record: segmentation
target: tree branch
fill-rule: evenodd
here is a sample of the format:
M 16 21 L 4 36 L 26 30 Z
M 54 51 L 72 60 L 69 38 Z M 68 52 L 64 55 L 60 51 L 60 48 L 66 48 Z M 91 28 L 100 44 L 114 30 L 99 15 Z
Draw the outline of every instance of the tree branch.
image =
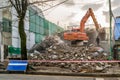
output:
M 27 10 L 28 5 L 28 1 L 26 0 L 22 0 L 22 14 L 24 18 Z
M 13 5 L 16 10 L 18 9 L 16 7 L 12 0 L 9 0 L 12 5 Z
M 37 1 L 30 3 L 29 4 L 29 5 L 33 5 L 34 4 L 47 2 L 52 1 L 56 1 L 54 0 L 45 0 L 43 1 Z
M 21 2 L 18 0 L 14 0 L 16 1 L 16 5 L 19 11 L 19 13 L 21 13 L 21 9 L 22 11 L 21 6 Z
M 11 0 L 9 0 L 12 5 L 13 5 L 16 10 L 19 16 L 19 11 L 16 4 L 15 5 L 16 2 L 15 3 Z M 16 1 L 16 0 L 15 0 L 15 1 Z

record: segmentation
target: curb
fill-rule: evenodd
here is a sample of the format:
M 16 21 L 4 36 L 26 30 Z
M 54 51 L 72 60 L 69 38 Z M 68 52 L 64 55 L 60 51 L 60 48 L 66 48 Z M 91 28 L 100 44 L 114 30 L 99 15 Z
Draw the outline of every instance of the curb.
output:
M 120 77 L 120 74 L 115 74 L 101 73 L 65 73 L 51 72 L 26 72 L 26 74 L 39 75 L 51 75 L 56 76 L 54 75 L 59 76 L 83 76 L 86 77 L 84 76 L 91 77 Z
M 4 74 L 8 73 L 8 72 L 4 70 L 0 70 L 0 75 L 1 73 Z
M 103 73 L 67 73 L 63 72 L 65 73 L 51 72 L 39 72 L 27 71 L 29 72 L 24 72 L 22 73 L 18 72 L 12 73 L 13 74 L 26 74 L 39 75 L 45 75 L 58 76 L 78 76 L 91 77 L 120 77 L 120 74 L 115 74 L 111 73 L 113 74 Z M 11 74 L 11 73 L 10 73 L 7 71 L 0 71 L 0 74 Z

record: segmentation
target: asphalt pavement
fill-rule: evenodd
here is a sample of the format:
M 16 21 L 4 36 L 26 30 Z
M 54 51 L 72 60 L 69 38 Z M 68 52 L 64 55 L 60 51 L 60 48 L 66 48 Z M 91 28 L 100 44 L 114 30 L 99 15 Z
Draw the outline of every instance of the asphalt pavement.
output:
M 114 77 L 110 78 L 106 78 L 98 77 L 99 78 L 95 77 L 82 77 L 68 76 L 53 76 L 49 75 L 51 76 L 47 75 L 33 75 L 19 74 L 0 74 L 0 80 L 120 80 L 120 78 L 116 77 L 118 78 L 112 78 Z

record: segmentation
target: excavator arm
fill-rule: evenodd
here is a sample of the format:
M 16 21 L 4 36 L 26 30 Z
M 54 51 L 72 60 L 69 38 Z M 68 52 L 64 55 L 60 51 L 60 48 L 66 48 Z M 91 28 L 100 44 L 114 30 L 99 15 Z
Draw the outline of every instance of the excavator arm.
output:
M 96 19 L 92 9 L 90 7 L 89 9 L 85 15 L 82 19 L 80 23 L 80 32 L 84 33 L 85 28 L 84 30 L 85 26 L 85 24 L 89 17 L 91 16 L 95 25 L 97 32 L 100 27 Z

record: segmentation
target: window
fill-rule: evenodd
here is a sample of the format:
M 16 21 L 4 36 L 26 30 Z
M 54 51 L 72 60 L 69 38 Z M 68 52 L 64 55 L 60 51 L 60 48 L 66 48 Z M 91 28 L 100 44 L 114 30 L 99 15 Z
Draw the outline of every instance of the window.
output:
M 12 30 L 12 21 L 8 19 L 4 18 L 3 19 L 3 31 L 6 32 L 11 32 Z

